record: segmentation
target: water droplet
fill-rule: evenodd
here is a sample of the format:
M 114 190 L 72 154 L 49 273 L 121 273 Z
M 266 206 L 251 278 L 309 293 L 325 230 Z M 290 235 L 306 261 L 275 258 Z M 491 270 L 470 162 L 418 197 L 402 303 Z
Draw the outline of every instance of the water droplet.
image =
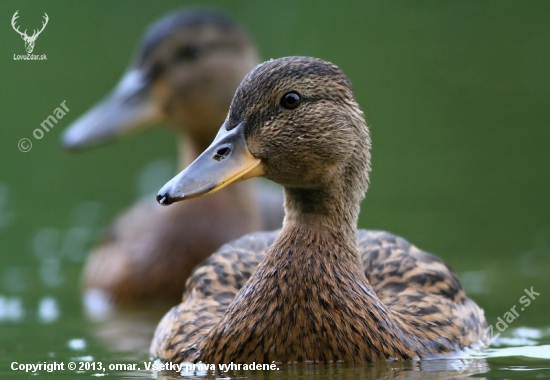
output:
M 21 299 L 18 297 L 10 297 L 0 296 L 0 321 L 19 321 L 23 319 L 24 313 Z

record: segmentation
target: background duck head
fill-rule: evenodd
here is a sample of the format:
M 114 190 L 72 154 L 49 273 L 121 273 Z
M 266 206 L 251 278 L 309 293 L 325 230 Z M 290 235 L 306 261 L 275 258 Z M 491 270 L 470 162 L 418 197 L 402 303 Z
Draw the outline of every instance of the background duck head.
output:
M 242 79 L 258 62 L 258 54 L 246 32 L 229 18 L 214 10 L 184 10 L 168 15 L 151 26 L 145 34 L 135 59 L 116 87 L 107 97 L 67 128 L 62 137 L 62 145 L 69 150 L 77 150 L 104 144 L 132 132 L 157 123 L 166 123 L 172 126 L 179 132 L 186 157 L 193 158 L 205 149 L 212 140 L 225 116 L 235 90 Z M 182 157 L 179 164 L 184 166 L 186 159 Z
M 258 61 L 257 53 L 250 39 L 243 29 L 230 19 L 214 11 L 194 9 L 181 11 L 168 15 L 157 22 L 147 31 L 133 62 L 113 92 L 70 126 L 61 137 L 66 148 L 74 150 L 100 145 L 155 123 L 167 123 L 177 130 L 180 150 L 179 166 L 185 166 L 209 145 L 225 117 L 235 90 L 245 75 Z M 222 244 L 245 233 L 258 230 L 279 228 L 283 219 L 282 192 L 272 187 L 244 184 L 238 189 L 229 189 L 208 200 L 198 200 L 169 210 L 159 207 L 152 197 L 137 203 L 122 215 L 108 231 L 101 245 L 91 252 L 84 268 L 84 288 L 94 297 L 86 297 L 87 309 L 93 311 L 96 299 L 108 298 L 112 302 L 120 304 L 163 299 L 173 302 L 180 299 L 183 285 L 193 268 Z

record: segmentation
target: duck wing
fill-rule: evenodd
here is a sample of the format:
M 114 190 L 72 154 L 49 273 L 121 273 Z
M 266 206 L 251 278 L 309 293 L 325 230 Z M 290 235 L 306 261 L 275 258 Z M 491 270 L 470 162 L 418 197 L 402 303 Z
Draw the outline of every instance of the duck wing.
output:
M 255 268 L 264 256 L 278 234 L 279 230 L 270 232 L 259 232 L 248 234 L 223 246 L 198 266 L 187 281 L 182 303 L 172 308 L 163 318 L 157 328 L 149 351 L 153 357 L 179 363 L 184 356 L 186 361 L 193 357 L 197 341 L 206 335 L 211 328 L 219 321 L 239 291 L 249 279 Z
M 483 311 L 477 304 L 467 297 L 457 277 L 452 270 L 441 258 L 421 250 L 401 237 L 383 231 L 359 230 L 357 234 L 359 249 L 367 278 L 380 299 L 391 311 L 403 328 L 416 338 L 432 346 L 432 353 L 488 345 L 487 328 Z

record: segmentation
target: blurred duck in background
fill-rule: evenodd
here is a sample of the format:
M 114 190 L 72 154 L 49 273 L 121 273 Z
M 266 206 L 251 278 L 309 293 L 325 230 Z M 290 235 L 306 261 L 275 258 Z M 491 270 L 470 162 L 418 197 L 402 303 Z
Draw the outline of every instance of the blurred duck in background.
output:
M 101 145 L 153 124 L 166 122 L 176 130 L 180 155 L 178 165 L 180 170 L 190 164 L 212 141 L 225 118 L 235 90 L 242 79 L 259 61 L 257 52 L 246 32 L 233 21 L 224 15 L 212 10 L 193 9 L 175 12 L 154 23 L 146 33 L 134 62 L 111 94 L 68 127 L 62 135 L 62 145 L 72 151 Z M 136 204 L 122 214 L 110 228 L 102 243 L 92 251 L 85 265 L 83 277 L 84 303 L 89 314 L 99 316 L 112 308 L 145 303 L 177 303 L 181 298 L 185 282 L 194 267 L 224 243 L 251 231 L 279 229 L 284 215 L 282 191 L 264 184 L 247 182 L 221 190 L 213 196 L 182 203 L 170 208 L 160 207 L 152 196 Z

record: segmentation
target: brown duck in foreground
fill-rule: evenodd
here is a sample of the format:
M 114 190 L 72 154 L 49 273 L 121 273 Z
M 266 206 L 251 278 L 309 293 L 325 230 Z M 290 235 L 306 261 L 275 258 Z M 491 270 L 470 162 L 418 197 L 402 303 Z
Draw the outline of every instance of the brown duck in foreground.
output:
M 486 322 L 482 310 L 466 296 L 457 278 L 442 260 L 415 247 L 403 239 L 385 232 L 356 230 L 360 203 L 367 188 L 370 165 L 370 136 L 361 111 L 355 100 L 349 80 L 335 65 L 313 58 L 292 57 L 264 62 L 246 76 L 235 94 L 229 113 L 214 142 L 198 159 L 161 189 L 157 198 L 163 205 L 212 193 L 230 184 L 256 176 L 263 176 L 284 186 L 286 216 L 280 233 L 256 233 L 227 244 L 198 267 L 187 282 L 183 302 L 168 313 L 158 326 L 151 347 L 152 356 L 166 361 L 179 362 L 230 363 L 316 361 L 357 362 L 424 358 L 483 345 Z
M 257 52 L 245 31 L 227 17 L 214 11 L 196 9 L 176 12 L 158 21 L 147 31 L 136 58 L 116 89 L 105 99 L 67 128 L 62 137 L 63 145 L 73 151 L 103 144 L 155 123 L 166 122 L 176 129 L 180 150 L 180 170 L 188 165 L 211 143 L 224 119 L 236 88 L 246 74 L 259 62 Z M 281 190 L 256 183 L 244 183 L 236 188 L 228 188 L 212 197 L 184 203 L 168 209 L 160 206 L 151 198 L 141 201 L 121 215 L 106 235 L 104 242 L 93 250 L 85 266 L 83 280 L 86 293 L 85 304 L 92 315 L 102 312 L 103 301 L 96 305 L 97 298 L 121 305 L 144 302 L 166 301 L 173 305 L 180 301 L 185 282 L 194 267 L 224 243 L 251 231 L 280 229 L 283 216 L 283 199 Z

